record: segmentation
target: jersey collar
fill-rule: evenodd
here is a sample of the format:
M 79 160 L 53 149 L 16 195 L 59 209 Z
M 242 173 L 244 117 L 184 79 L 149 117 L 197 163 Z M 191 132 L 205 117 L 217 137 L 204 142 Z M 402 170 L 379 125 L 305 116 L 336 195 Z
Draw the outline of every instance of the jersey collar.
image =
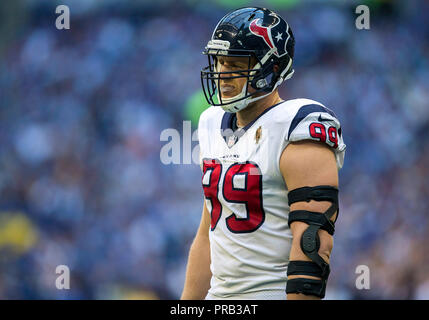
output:
M 222 119 L 221 124 L 221 133 L 226 143 L 229 148 L 236 144 L 240 137 L 244 135 L 247 130 L 262 116 L 272 109 L 279 105 L 285 101 L 282 101 L 266 109 L 259 115 L 253 120 L 244 127 L 239 129 L 237 128 L 236 123 L 236 113 L 225 112 Z

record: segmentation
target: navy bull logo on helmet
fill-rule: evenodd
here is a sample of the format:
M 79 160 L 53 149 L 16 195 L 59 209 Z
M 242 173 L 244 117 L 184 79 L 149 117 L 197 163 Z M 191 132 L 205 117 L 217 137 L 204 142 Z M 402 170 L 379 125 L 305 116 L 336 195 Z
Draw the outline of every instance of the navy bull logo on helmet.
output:
M 276 15 L 277 22 L 272 26 L 265 27 L 261 25 L 261 19 L 255 19 L 250 23 L 249 28 L 252 33 L 262 38 L 271 50 L 275 48 L 274 54 L 278 57 L 285 56 L 283 55 L 287 54 L 286 46 L 290 36 L 287 31 L 284 35 L 284 30 L 289 28 L 288 24 L 284 20 L 280 20 Z M 280 25 L 281 22 L 287 26 Z M 277 34 L 274 36 L 275 40 L 273 38 L 273 34 Z

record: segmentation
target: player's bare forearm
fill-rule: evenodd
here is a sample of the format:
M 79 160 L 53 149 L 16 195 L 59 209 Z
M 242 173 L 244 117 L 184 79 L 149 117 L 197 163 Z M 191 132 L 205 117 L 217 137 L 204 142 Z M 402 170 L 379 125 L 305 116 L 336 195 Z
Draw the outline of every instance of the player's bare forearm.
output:
M 211 258 L 210 257 L 210 245 L 208 233 L 210 222 L 209 214 L 205 206 L 204 207 L 201 222 L 198 232 L 190 248 L 186 274 L 185 283 L 181 298 L 183 300 L 201 300 L 205 298 L 210 287 L 210 280 L 212 275 L 210 269 Z
M 211 272 L 210 271 L 210 252 L 209 243 L 201 239 L 196 238 L 193 243 L 190 250 L 186 274 L 185 286 L 181 298 L 183 300 L 201 300 L 205 298 L 210 287 Z

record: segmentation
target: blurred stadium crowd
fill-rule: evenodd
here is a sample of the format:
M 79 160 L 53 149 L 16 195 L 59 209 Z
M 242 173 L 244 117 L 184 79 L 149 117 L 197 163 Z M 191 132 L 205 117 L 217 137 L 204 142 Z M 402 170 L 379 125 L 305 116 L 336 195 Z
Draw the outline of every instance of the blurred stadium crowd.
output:
M 199 70 L 207 63 L 201 53 L 218 20 L 231 9 L 225 6 L 226 1 L 162 1 L 139 1 L 70 1 L 71 29 L 60 31 L 55 28 L 55 1 L 5 1 L 0 4 L 3 20 L 0 25 L 0 236 L 0 299 L 177 299 L 183 287 L 188 250 L 199 223 L 202 207 L 201 173 L 198 165 L 163 165 L 160 160 L 160 133 L 167 128 L 182 129 L 182 120 L 191 120 L 195 130 L 199 114 L 207 105 L 201 97 Z M 331 264 L 332 270 L 327 291 L 327 299 L 429 299 L 429 169 L 429 46 L 428 1 L 363 1 L 371 8 L 371 30 L 355 29 L 355 1 L 284 1 L 259 1 L 277 11 L 289 22 L 296 37 L 295 76 L 280 89 L 283 99 L 304 97 L 317 100 L 334 110 L 341 121 L 347 149 L 344 168 L 340 172 L 340 209 Z M 70 290 L 56 290 L 57 265 L 67 265 L 71 272 Z M 370 290 L 357 290 L 355 270 L 361 264 L 370 268 Z M 255 2 L 239 1 L 243 6 Z

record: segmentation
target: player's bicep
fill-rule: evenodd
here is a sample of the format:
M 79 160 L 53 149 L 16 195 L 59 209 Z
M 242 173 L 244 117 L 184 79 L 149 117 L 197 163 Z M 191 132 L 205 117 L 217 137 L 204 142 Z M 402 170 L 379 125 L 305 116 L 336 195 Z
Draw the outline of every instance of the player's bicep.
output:
M 306 140 L 298 142 L 290 143 L 284 150 L 280 160 L 280 170 L 282 174 L 288 190 L 293 190 L 301 187 L 326 185 L 336 187 L 338 187 L 338 171 L 334 152 L 324 144 Z M 306 210 L 320 212 L 324 212 L 332 203 L 328 201 L 316 201 L 312 200 L 309 202 L 296 202 L 291 205 L 291 211 L 296 210 Z

